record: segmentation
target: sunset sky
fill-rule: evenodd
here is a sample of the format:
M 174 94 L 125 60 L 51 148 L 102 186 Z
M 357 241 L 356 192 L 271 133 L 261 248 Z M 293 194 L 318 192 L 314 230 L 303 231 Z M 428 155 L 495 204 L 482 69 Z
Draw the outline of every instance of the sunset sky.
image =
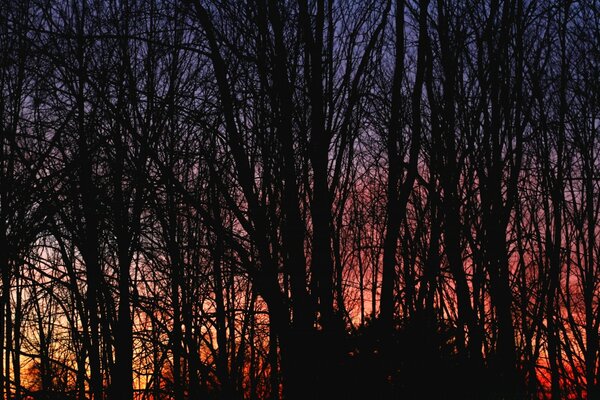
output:
M 0 400 L 122 400 L 599 399 L 600 387 L 600 2 L 589 0 L 3 0 L 0 9 Z

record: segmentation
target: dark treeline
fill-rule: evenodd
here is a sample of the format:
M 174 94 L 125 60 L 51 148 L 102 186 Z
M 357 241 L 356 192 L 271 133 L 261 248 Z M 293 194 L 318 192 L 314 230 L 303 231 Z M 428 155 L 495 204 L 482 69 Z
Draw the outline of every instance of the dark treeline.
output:
M 600 398 L 599 332 L 600 318 L 600 3 L 590 0 L 2 0 L 0 8 L 0 399 L 176 399 L 533 399 Z

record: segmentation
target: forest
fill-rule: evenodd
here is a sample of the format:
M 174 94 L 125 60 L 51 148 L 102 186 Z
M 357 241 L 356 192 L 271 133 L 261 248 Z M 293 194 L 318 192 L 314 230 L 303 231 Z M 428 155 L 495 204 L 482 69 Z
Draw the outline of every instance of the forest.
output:
M 1 0 L 0 9 L 0 400 L 109 400 L 600 399 L 600 2 L 596 0 Z

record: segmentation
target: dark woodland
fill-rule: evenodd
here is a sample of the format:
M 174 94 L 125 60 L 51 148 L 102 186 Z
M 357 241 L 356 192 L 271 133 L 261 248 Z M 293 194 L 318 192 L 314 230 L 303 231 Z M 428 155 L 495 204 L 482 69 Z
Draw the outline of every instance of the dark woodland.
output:
M 0 0 L 0 400 L 119 400 L 600 399 L 600 2 L 594 0 Z

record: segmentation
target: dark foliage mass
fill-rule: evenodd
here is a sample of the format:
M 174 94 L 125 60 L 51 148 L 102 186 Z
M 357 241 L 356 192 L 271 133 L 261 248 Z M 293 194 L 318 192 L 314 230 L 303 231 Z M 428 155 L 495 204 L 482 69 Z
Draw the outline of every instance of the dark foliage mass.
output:
M 2 0 L 0 10 L 0 399 L 174 399 L 272 400 L 341 399 L 598 399 L 600 395 L 599 335 L 600 315 L 600 3 L 588 0 Z

